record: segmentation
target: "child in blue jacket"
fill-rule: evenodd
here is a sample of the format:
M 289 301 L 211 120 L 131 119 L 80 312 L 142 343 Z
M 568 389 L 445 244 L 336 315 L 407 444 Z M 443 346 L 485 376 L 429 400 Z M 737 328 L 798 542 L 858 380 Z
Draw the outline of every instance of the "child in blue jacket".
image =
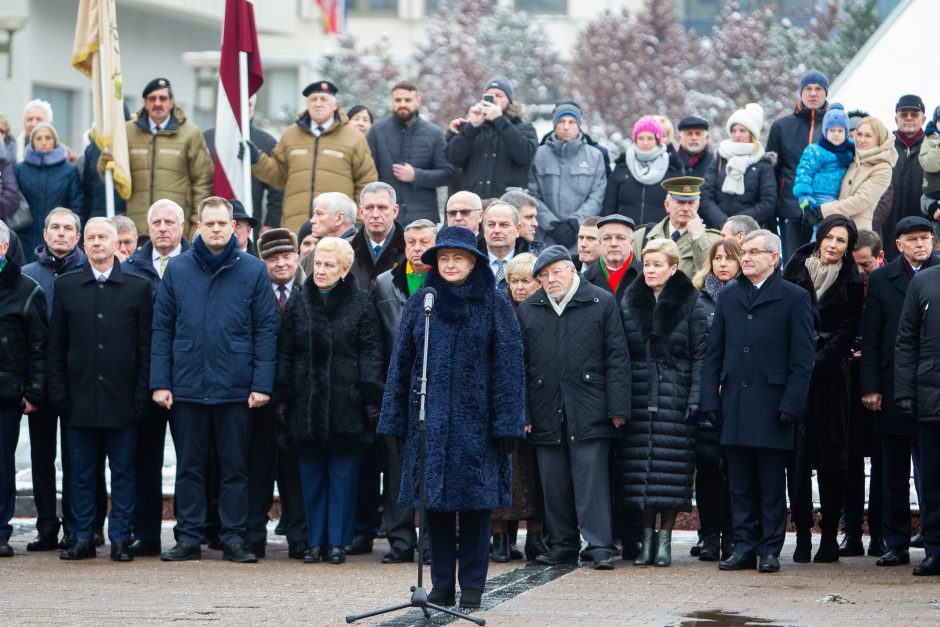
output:
M 823 120 L 823 131 L 818 142 L 807 146 L 804 150 L 796 170 L 793 192 L 805 214 L 815 223 L 820 219 L 819 207 L 824 203 L 838 199 L 841 183 L 847 169 L 854 157 L 854 144 L 848 137 L 848 118 L 841 104 L 832 103 Z

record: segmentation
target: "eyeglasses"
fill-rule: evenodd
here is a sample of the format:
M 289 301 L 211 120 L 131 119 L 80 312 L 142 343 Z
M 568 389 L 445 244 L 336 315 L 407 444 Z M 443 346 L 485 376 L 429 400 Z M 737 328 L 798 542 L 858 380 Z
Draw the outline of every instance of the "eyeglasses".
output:
M 753 249 L 742 250 L 742 256 L 748 256 L 753 257 L 762 254 L 772 254 L 773 251 L 758 249 Z
M 563 268 L 550 271 L 544 271 L 538 274 L 536 278 L 540 281 L 544 282 L 551 279 L 558 280 L 568 272 L 571 266 Z
M 480 210 L 472 209 L 468 209 L 464 208 L 466 209 L 461 209 L 447 210 L 445 214 L 449 217 L 455 217 L 457 216 L 468 217 L 472 212 Z
M 922 113 L 919 109 L 903 109 L 905 110 L 898 111 L 897 115 L 902 118 L 915 118 L 919 117 Z
M 145 98 L 149 102 L 166 102 L 170 100 L 170 97 L 163 95 L 152 95 Z

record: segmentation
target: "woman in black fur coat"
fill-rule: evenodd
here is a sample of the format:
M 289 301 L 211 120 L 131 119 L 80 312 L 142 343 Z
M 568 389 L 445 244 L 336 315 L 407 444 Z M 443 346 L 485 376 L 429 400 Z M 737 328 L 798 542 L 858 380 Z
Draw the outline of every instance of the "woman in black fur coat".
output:
M 382 345 L 377 314 L 371 295 L 358 287 L 354 276 L 349 274 L 354 252 L 347 241 L 337 238 L 323 238 L 314 252 L 313 274 L 305 281 L 300 298 L 292 299 L 281 320 L 278 342 L 278 386 L 281 398 L 285 399 L 283 445 L 299 452 L 301 484 L 307 521 L 309 547 L 304 558 L 305 563 L 315 563 L 326 557 L 335 565 L 345 562 L 344 548 L 352 542 L 359 462 L 363 449 L 372 441 L 382 397 L 384 375 Z
M 644 281 L 635 281 L 628 289 L 622 304 L 632 371 L 632 417 L 624 426 L 624 433 L 616 460 L 618 484 L 626 507 L 640 507 L 643 526 L 642 547 L 635 565 L 671 565 L 671 535 L 678 511 L 691 511 L 691 506 L 701 374 L 708 336 L 707 315 L 689 278 L 678 270 L 679 250 L 673 240 L 655 239 L 643 249 Z M 654 535 L 657 513 L 660 519 L 659 532 Z

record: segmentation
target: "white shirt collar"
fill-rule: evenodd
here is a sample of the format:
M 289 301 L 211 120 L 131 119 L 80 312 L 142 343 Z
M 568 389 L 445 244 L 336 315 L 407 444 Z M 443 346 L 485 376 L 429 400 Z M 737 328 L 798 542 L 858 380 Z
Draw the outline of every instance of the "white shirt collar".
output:
M 497 266 L 497 262 L 501 259 L 496 256 L 488 250 L 487 253 L 489 260 L 490 265 L 493 267 L 494 271 Z M 507 263 L 513 259 L 514 255 L 514 250 L 510 250 L 510 251 L 505 257 L 501 258 Z
M 172 258 L 179 255 L 182 249 L 181 244 L 179 244 L 176 248 L 168 254 L 168 258 Z M 154 247 L 152 250 L 152 259 L 155 263 L 159 263 L 161 255 Z
M 317 131 L 317 126 L 322 127 L 323 131 L 329 129 L 333 125 L 335 118 L 331 116 L 328 120 L 323 123 L 319 124 L 312 120 L 310 120 L 311 126 L 311 130 L 313 134 L 319 136 L 322 131 Z
M 148 120 L 149 128 L 151 133 L 155 133 L 159 130 L 166 128 L 169 118 L 165 119 L 163 122 L 158 125 L 148 115 Z
M 286 292 L 288 298 L 292 292 L 293 287 L 295 280 L 293 277 L 290 281 L 283 286 Z M 280 292 L 279 291 L 279 285 L 272 282 L 272 289 L 274 290 L 275 296 L 279 296 Z
M 100 281 L 100 278 L 103 276 L 105 280 L 109 279 L 110 275 L 112 272 L 114 266 L 113 265 L 105 272 L 100 272 L 96 269 L 94 267 L 90 266 L 94 275 L 95 279 Z

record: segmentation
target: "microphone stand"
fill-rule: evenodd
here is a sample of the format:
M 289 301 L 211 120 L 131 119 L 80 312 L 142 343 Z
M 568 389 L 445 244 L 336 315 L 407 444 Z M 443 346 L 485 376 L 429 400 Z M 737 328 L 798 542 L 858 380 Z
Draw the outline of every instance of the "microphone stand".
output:
M 423 340 L 423 350 L 422 371 L 420 380 L 418 429 L 419 493 L 418 526 L 418 556 L 417 585 L 410 588 L 412 594 L 411 601 L 357 615 L 348 615 L 345 620 L 350 623 L 363 619 L 408 608 L 420 608 L 427 620 L 431 617 L 431 609 L 484 626 L 486 621 L 482 618 L 473 616 L 429 602 L 427 593 L 423 586 L 423 558 L 425 542 L 424 524 L 426 513 L 425 480 L 426 410 L 428 345 L 431 309 L 426 296 L 424 312 L 425 316 L 425 326 Z

